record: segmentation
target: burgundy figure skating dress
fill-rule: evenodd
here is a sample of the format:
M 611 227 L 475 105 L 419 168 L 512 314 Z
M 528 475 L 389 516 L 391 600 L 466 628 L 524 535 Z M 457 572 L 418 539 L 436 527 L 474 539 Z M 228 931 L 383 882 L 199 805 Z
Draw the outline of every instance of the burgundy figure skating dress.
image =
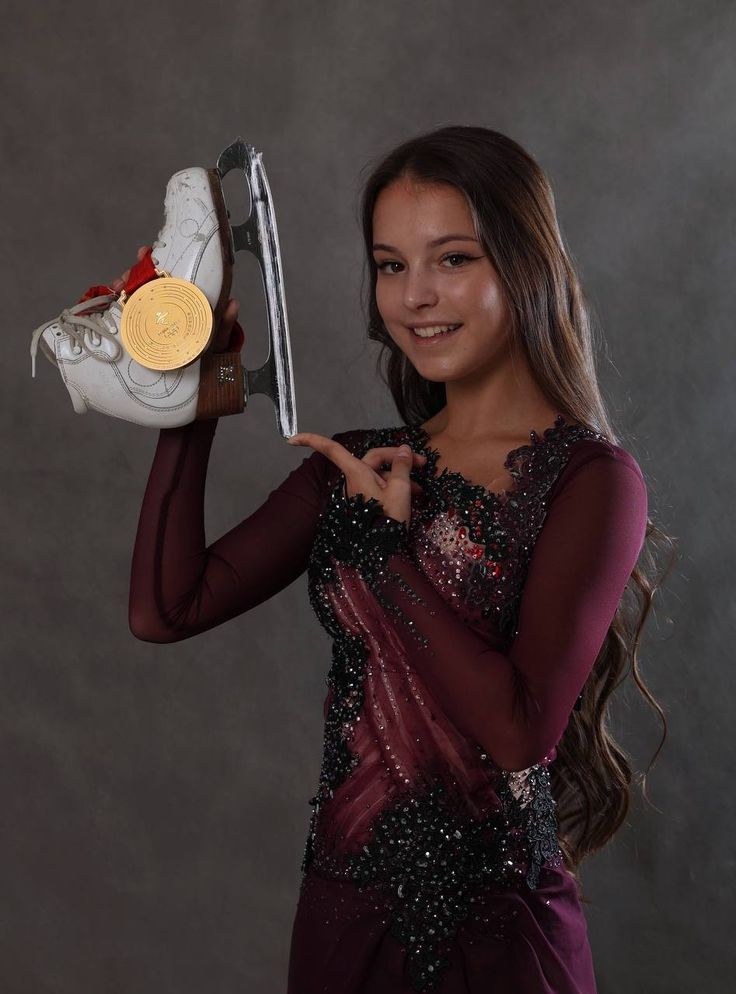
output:
M 205 479 L 216 419 L 161 431 L 141 511 L 132 565 L 130 623 L 137 636 L 156 642 L 176 641 L 205 631 L 256 606 L 308 571 L 309 600 L 333 643 L 324 708 L 324 753 L 312 808 L 291 945 L 287 994 L 595 994 L 596 986 L 585 918 L 574 879 L 563 864 L 549 774 L 558 743 L 575 709 L 642 547 L 647 521 L 647 488 L 634 456 L 589 428 L 558 416 L 553 425 L 507 456 L 513 487 L 496 494 L 446 468 L 436 473 L 437 453 L 421 425 L 349 431 L 332 436 L 359 458 L 371 447 L 406 443 L 429 458 L 410 475 L 423 489 L 413 497 L 410 526 L 386 516 L 380 504 L 359 494 L 346 498 L 343 475 L 329 459 L 314 451 L 241 523 L 207 548 L 204 531 Z

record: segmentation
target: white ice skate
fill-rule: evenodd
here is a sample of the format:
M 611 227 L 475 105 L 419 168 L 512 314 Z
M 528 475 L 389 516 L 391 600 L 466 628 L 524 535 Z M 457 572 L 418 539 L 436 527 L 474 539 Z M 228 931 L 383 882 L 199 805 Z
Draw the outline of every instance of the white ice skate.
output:
M 278 237 L 270 192 L 261 157 L 252 146 L 239 139 L 220 154 L 215 170 L 195 167 L 176 172 L 168 182 L 165 200 L 165 220 L 149 255 L 133 267 L 128 282 L 120 295 L 106 286 L 92 287 L 79 302 L 34 330 L 30 347 L 34 377 L 37 348 L 59 370 L 77 413 L 93 410 L 142 425 L 157 428 L 181 426 L 194 420 L 242 412 L 252 393 L 266 393 L 275 404 L 277 428 L 285 438 L 297 433 L 291 354 Z M 195 360 L 175 368 L 150 368 L 129 353 L 120 333 L 122 310 L 150 281 L 175 277 L 194 285 L 207 299 L 212 329 L 208 343 Z M 263 366 L 255 370 L 243 369 L 239 352 L 212 353 L 211 348 L 215 332 L 230 295 L 235 254 L 240 248 L 254 253 L 259 261 L 265 293 L 270 339 L 269 355 Z M 250 190 L 251 212 L 244 224 L 231 226 L 220 180 L 232 169 L 242 170 Z

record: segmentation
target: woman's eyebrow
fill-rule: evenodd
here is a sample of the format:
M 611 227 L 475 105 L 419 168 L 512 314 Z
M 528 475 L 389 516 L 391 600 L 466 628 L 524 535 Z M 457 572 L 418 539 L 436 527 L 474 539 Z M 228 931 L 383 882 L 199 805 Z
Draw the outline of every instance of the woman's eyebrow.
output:
M 478 243 L 477 239 L 471 236 L 460 234 L 447 234 L 428 243 L 430 247 L 435 247 L 450 241 L 469 241 Z M 382 243 L 374 243 L 372 247 L 374 251 L 381 249 L 386 251 L 395 252 L 400 251 L 392 246 Z

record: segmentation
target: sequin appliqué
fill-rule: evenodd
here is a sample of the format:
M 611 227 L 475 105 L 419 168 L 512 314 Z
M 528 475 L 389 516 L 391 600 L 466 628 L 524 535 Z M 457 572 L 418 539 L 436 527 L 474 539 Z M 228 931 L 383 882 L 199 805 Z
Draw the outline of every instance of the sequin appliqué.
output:
M 377 883 L 383 886 L 390 906 L 390 932 L 405 950 L 405 968 L 408 980 L 416 992 L 431 992 L 449 961 L 450 944 L 463 922 L 474 915 L 474 903 L 488 890 L 496 891 L 523 885 L 533 889 L 538 886 L 543 866 L 559 866 L 563 858 L 557 842 L 554 808 L 547 767 L 540 765 L 509 775 L 489 764 L 489 775 L 496 783 L 500 807 L 483 820 L 468 817 L 446 786 L 438 781 L 406 792 L 382 812 L 372 825 L 372 840 L 357 854 L 332 854 L 322 851 L 318 837 L 309 857 L 322 874 L 353 881 L 359 888 Z

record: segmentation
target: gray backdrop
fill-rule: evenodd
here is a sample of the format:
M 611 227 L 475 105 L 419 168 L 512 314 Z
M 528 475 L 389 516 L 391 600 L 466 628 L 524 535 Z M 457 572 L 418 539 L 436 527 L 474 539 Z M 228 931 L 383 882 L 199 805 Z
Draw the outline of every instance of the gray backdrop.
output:
M 393 145 L 420 130 L 449 123 L 481 124 L 511 134 L 535 156 L 553 181 L 563 233 L 608 339 L 600 376 L 622 437 L 648 477 L 652 515 L 681 541 L 682 556 L 647 628 L 641 665 L 670 722 L 670 737 L 648 781 L 653 808 L 635 794 L 630 814 L 616 841 L 584 865 L 590 935 L 601 994 L 719 992 L 730 989 L 733 968 L 733 833 L 732 636 L 733 350 L 735 6 L 727 2 L 530 3 L 461 2 L 187 2 L 109 6 L 80 1 L 6 6 L 2 40 L 3 294 L 5 336 L 2 437 L 10 461 L 3 487 L 0 884 L 0 989 L 6 994 L 266 994 L 283 991 L 302 852 L 319 766 L 329 643 L 308 606 L 305 577 L 248 615 L 183 643 L 159 646 L 136 641 L 126 626 L 129 568 L 137 515 L 158 433 L 96 414 L 76 416 L 58 375 L 41 356 L 32 381 L 28 345 L 33 328 L 131 264 L 138 244 L 152 242 L 161 223 L 165 182 L 178 168 L 214 164 L 218 152 L 240 134 L 263 151 L 280 224 L 301 430 L 324 432 L 397 423 L 392 401 L 374 374 L 375 345 L 366 343 L 359 296 L 363 260 L 355 209 L 363 167 Z M 206 509 L 209 541 L 249 514 L 310 450 L 290 450 L 277 434 L 271 404 L 259 396 L 243 416 L 221 419 L 212 456 Z M 659 740 L 659 724 L 631 689 L 617 694 L 617 729 L 641 771 Z M 235 291 L 243 297 L 250 367 L 265 357 L 264 317 L 254 269 L 241 261 Z

